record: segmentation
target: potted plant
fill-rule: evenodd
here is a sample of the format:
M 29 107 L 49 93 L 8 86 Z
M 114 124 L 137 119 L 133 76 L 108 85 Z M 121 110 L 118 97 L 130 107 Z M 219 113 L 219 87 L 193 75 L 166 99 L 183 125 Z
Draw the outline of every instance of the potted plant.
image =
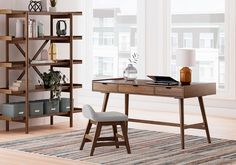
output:
M 65 84 L 66 82 L 66 76 L 59 71 L 55 71 L 52 69 L 47 73 L 45 72 L 42 74 L 41 75 L 43 82 L 43 84 L 46 89 L 50 89 L 52 93 L 52 99 L 56 97 L 56 98 L 60 99 L 62 87 L 62 83 Z M 40 81 L 39 82 L 40 84 Z
M 56 7 L 57 3 L 57 0 L 50 0 L 50 5 L 51 7 L 49 9 L 50 12 L 56 12 L 57 11 Z

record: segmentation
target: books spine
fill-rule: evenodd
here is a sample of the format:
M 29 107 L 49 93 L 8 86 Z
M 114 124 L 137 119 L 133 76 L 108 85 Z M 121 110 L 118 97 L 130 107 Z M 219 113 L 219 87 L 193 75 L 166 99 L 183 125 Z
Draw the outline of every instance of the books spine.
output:
M 31 38 L 33 37 L 33 28 L 32 23 L 33 23 L 32 19 L 29 19 L 28 24 L 28 37 Z

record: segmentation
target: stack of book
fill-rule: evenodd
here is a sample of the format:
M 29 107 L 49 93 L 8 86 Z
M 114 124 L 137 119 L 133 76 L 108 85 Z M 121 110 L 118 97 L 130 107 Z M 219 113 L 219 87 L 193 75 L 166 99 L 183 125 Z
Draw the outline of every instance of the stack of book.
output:
M 14 81 L 12 85 L 12 86 L 9 87 L 10 90 L 15 91 L 24 91 L 25 89 L 25 81 L 19 80 L 15 81 Z M 35 89 L 35 85 L 29 84 L 29 88 L 30 90 Z
M 43 37 L 44 33 L 43 35 L 44 32 L 43 25 L 41 22 L 38 22 L 34 19 L 29 19 L 28 25 L 29 27 L 29 38 L 32 38 Z

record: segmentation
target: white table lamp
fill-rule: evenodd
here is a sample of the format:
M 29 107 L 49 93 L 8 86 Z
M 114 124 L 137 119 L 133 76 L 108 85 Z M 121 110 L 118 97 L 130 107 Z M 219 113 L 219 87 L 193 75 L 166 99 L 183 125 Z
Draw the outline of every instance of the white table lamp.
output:
M 183 67 L 180 71 L 180 81 L 182 85 L 190 85 L 191 83 L 191 69 L 188 67 L 194 66 L 195 62 L 196 62 L 195 55 L 195 49 L 177 49 L 176 52 L 176 62 L 177 66 Z

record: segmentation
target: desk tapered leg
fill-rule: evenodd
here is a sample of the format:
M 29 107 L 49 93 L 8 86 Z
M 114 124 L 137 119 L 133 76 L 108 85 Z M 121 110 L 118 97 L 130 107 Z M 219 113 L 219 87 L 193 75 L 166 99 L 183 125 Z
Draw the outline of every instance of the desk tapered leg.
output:
M 128 117 L 129 113 L 129 94 L 125 94 L 125 113 Z M 126 125 L 128 131 L 128 122 L 126 122 Z
M 185 144 L 184 140 L 185 142 L 184 137 L 185 139 L 184 135 L 185 137 L 184 132 L 184 99 L 179 99 L 179 109 L 180 113 L 179 111 L 180 119 L 180 125 L 181 139 L 181 145 L 183 150 L 185 148 Z
M 106 110 L 109 97 L 110 93 L 105 93 L 103 102 L 102 111 L 103 112 L 107 111 Z
M 206 133 L 208 141 L 208 143 L 211 143 L 211 140 L 209 131 L 207 119 L 206 115 L 205 110 L 203 99 L 202 97 L 198 97 L 200 107 L 202 115 L 203 120 Z

